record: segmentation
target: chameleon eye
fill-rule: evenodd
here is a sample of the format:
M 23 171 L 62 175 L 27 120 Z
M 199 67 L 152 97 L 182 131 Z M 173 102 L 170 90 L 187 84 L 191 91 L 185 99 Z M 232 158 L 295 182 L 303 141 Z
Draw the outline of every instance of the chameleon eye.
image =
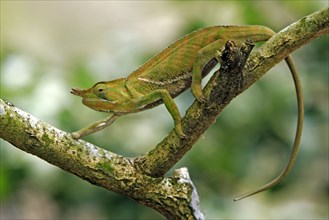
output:
M 95 85 L 93 89 L 93 93 L 98 97 L 101 99 L 106 100 L 110 102 L 114 102 L 113 98 L 112 98 L 108 92 L 108 87 L 107 85 L 102 83 L 99 83 Z
M 93 90 L 93 93 L 100 98 L 105 99 L 106 99 L 105 94 L 106 88 L 105 90 L 105 85 L 103 84 L 99 84 L 95 86 Z

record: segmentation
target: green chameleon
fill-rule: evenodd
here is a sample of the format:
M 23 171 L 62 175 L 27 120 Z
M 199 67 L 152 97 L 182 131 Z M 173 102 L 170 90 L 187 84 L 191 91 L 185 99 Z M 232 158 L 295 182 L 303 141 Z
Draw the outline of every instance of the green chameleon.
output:
M 254 42 L 266 41 L 276 33 L 265 26 L 254 26 L 214 26 L 198 30 L 184 36 L 160 52 L 128 76 L 111 81 L 103 81 L 97 83 L 89 89 L 79 89 L 73 88 L 71 91 L 72 94 L 82 97 L 83 104 L 97 111 L 114 113 L 106 119 L 97 122 L 71 134 L 75 139 L 100 130 L 110 125 L 120 116 L 145 110 L 163 103 L 173 118 L 176 132 L 180 138 L 186 138 L 181 125 L 181 117 L 178 109 L 173 99 L 191 86 L 193 95 L 200 102 L 204 101 L 201 85 L 202 78 L 207 74 L 202 71 L 205 65 L 216 56 L 218 50 L 223 47 L 228 40 L 233 41 L 238 45 L 248 39 Z M 298 103 L 298 118 L 297 129 L 293 149 L 287 166 L 277 178 L 257 190 L 238 196 L 235 201 L 268 189 L 280 183 L 290 172 L 297 156 L 303 123 L 303 101 L 301 85 L 298 74 L 290 57 L 286 57 L 286 61 L 292 74 L 294 80 Z

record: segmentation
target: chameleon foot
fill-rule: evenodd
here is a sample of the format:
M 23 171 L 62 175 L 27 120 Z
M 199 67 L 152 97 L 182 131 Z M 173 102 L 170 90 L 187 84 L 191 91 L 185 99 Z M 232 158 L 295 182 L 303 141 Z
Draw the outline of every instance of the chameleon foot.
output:
M 187 137 L 185 133 L 184 133 L 182 129 L 181 124 L 179 124 L 175 126 L 175 130 L 177 134 L 178 134 L 180 138 L 184 138 L 183 139 Z
M 206 101 L 205 97 L 204 96 L 202 91 L 201 86 L 193 86 L 192 88 L 192 92 L 196 99 L 200 102 L 201 102 L 201 103 Z
M 82 136 L 77 132 L 72 132 L 71 135 L 75 140 L 76 138 L 76 140 L 80 138 Z

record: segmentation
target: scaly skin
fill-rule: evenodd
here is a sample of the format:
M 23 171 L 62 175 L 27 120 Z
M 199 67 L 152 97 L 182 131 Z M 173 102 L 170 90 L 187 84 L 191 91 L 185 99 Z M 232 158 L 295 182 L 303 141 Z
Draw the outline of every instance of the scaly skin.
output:
M 88 90 L 72 89 L 73 94 L 83 97 L 83 104 L 97 111 L 110 112 L 120 115 L 141 111 L 155 106 L 163 102 L 175 121 L 175 128 L 179 136 L 185 137 L 181 124 L 181 117 L 173 98 L 181 93 L 191 86 L 192 80 L 192 91 L 194 95 L 200 102 L 204 101 L 201 87 L 202 71 L 204 65 L 215 56 L 216 52 L 224 46 L 227 40 L 231 40 L 236 43 L 240 43 L 248 39 L 256 42 L 265 41 L 271 37 L 274 32 L 269 28 L 262 26 L 215 26 L 201 29 L 184 36 L 152 58 L 126 78 L 123 78 L 112 81 L 97 83 Z M 77 138 L 82 137 L 77 133 L 75 133 Z
M 171 115 L 174 121 L 177 134 L 182 138 L 186 138 L 181 125 L 181 117 L 178 109 L 173 99 L 191 86 L 193 94 L 198 101 L 203 102 L 204 98 L 202 93 L 201 80 L 209 72 L 202 72 L 205 65 L 216 56 L 216 52 L 222 48 L 228 40 L 234 41 L 237 45 L 248 39 L 254 42 L 266 41 L 276 33 L 265 26 L 254 26 L 218 26 L 210 27 L 195 31 L 181 38 L 156 55 L 127 77 L 111 81 L 96 83 L 93 87 L 84 90 L 78 89 L 72 89 L 71 93 L 82 97 L 83 104 L 95 110 L 105 112 L 114 113 L 108 119 L 102 120 L 71 134 L 77 139 L 83 136 L 100 130 L 113 123 L 119 116 L 127 114 L 142 111 L 163 103 Z M 290 57 L 286 57 L 286 61 L 291 71 L 294 80 L 298 102 L 298 122 L 294 145 L 291 157 L 286 168 L 276 179 L 257 190 L 251 192 L 238 197 L 234 200 L 238 200 L 271 188 L 281 182 L 289 173 L 293 165 L 297 155 L 302 130 L 303 118 L 303 100 L 300 80 L 293 63 Z

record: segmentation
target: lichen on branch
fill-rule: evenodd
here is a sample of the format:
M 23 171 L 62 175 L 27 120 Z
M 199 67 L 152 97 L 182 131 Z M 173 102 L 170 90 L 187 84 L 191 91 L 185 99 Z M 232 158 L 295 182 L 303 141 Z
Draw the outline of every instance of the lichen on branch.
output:
M 95 146 L 82 140 L 74 140 L 71 135 L 35 118 L 29 114 L 0 99 L 0 137 L 23 151 L 33 154 L 51 163 L 92 183 L 131 198 L 142 204 L 151 207 L 170 219 L 205 219 L 199 207 L 199 197 L 186 169 L 177 170 L 172 177 L 163 177 L 167 171 L 175 165 L 185 154 L 215 120 L 232 99 L 247 89 L 271 68 L 292 52 L 315 38 L 328 33 L 329 29 L 329 9 L 327 8 L 305 17 L 281 31 L 249 56 L 251 45 L 246 44 L 242 48 L 229 44 L 223 54 L 227 53 L 227 60 L 224 55 L 220 71 L 215 74 L 207 85 L 204 92 L 208 101 L 202 104 L 195 102 L 189 109 L 183 120 L 183 126 L 189 138 L 183 139 L 179 138 L 173 131 L 153 149 L 149 152 L 136 158 L 128 158 Z

